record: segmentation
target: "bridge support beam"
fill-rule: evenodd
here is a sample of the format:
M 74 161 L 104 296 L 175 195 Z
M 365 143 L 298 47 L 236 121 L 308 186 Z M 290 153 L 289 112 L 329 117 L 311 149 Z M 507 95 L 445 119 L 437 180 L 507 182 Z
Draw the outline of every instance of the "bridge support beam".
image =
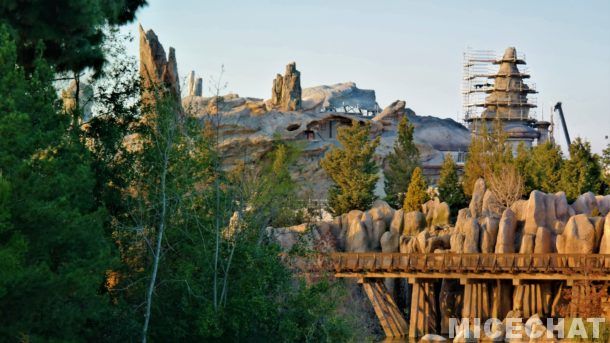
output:
M 392 297 L 387 290 L 382 279 L 363 279 L 361 281 L 364 290 L 372 305 L 386 336 L 389 337 L 403 337 L 407 335 L 407 324 L 405 318 L 398 308 Z
M 437 320 L 438 316 L 437 307 L 437 298 L 434 286 L 434 279 L 409 279 L 412 289 L 410 317 L 409 332 L 409 337 L 420 337 L 430 333 L 437 334 Z
M 462 311 L 462 317 L 471 319 L 480 318 L 482 323 L 489 319 L 491 314 L 490 287 L 489 281 L 484 281 L 468 279 L 464 287 L 464 301 Z

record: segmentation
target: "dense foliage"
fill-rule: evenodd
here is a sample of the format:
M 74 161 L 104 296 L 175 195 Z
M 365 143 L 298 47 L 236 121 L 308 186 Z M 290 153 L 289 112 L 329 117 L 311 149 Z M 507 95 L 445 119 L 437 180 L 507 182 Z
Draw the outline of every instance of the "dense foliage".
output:
M 39 47 L 44 47 L 43 58 L 58 71 L 73 71 L 78 72 L 89 66 L 99 70 L 102 66 L 105 58 L 102 46 L 105 36 L 103 29 L 106 24 L 119 25 L 132 21 L 138 8 L 146 4 L 146 0 L 28 0 L 24 1 L 16 0 L 5 0 L 0 3 L 0 23 L 7 25 L 14 34 L 16 39 L 18 62 L 29 71 L 34 69 Z
M 465 195 L 459 178 L 457 166 L 450 154 L 447 154 L 442 165 L 438 185 L 438 189 L 439 199 L 449 205 L 452 216 L 456 216 L 458 210 L 466 206 L 467 204 L 467 199 Z
M 428 186 L 426 181 L 423 175 L 421 168 L 416 167 L 413 172 L 404 200 L 403 208 L 405 212 L 414 211 L 422 211 L 422 205 L 429 200 L 428 190 Z
M 387 156 L 386 160 L 387 166 L 384 170 L 384 183 L 387 203 L 398 209 L 404 201 L 405 193 L 412 175 L 413 171 L 420 163 L 420 157 L 418 149 L 414 142 L 413 136 L 414 130 L 414 126 L 409 122 L 407 117 L 403 116 L 398 124 L 397 133 L 397 137 L 394 143 L 393 151 Z
M 370 140 L 370 124 L 361 125 L 358 121 L 353 121 L 352 126 L 339 128 L 337 138 L 342 147 L 334 147 L 326 154 L 320 164 L 334 183 L 329 190 L 328 205 L 331 211 L 336 215 L 346 213 L 354 209 L 367 210 L 375 199 L 374 191 L 378 176 L 378 168 L 374 158 L 376 149 L 380 141 L 379 137 Z
M 561 177 L 559 183 L 561 190 L 565 191 L 567 198 L 574 201 L 579 195 L 589 191 L 598 194 L 602 189 L 603 184 L 602 173 L 602 168 L 599 160 L 599 156 L 591 152 L 591 147 L 589 142 L 582 140 L 579 136 L 569 145 L 570 158 L 564 161 L 561 171 Z

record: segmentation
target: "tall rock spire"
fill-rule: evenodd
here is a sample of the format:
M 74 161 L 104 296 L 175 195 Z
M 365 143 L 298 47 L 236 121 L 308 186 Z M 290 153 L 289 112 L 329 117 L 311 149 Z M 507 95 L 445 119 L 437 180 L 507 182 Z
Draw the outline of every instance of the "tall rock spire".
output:
M 296 68 L 296 62 L 287 64 L 284 76 L 277 74 L 273 82 L 271 103 L 272 107 L 285 111 L 295 111 L 301 109 L 301 95 L 302 91 L 300 83 L 300 73 Z
M 144 98 L 145 102 L 150 96 L 149 91 L 153 88 L 159 88 L 170 93 L 180 102 L 181 95 L 177 64 L 174 48 L 170 47 L 168 56 L 167 57 L 164 49 L 155 33 L 151 29 L 145 32 L 141 25 L 139 26 L 140 38 L 140 74 L 143 80 Z

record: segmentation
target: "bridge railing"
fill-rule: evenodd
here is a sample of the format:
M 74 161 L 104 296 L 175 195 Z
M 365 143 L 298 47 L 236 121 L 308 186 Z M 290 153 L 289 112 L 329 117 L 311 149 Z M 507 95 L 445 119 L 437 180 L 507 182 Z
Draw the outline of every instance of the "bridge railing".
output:
M 610 273 L 610 255 L 592 254 L 472 254 L 463 253 L 413 254 L 389 253 L 332 253 L 330 257 L 333 270 L 337 273 L 393 272 L 420 273 L 554 273 L 587 275 L 606 274 Z

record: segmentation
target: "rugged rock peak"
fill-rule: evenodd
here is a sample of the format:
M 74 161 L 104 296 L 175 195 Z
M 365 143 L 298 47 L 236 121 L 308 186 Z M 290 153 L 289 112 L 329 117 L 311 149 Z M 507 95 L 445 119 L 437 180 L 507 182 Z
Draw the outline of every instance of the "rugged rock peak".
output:
M 383 121 L 385 120 L 398 122 L 402 116 L 406 116 L 406 102 L 402 100 L 396 100 L 386 107 L 383 111 L 373 118 L 374 121 Z
M 187 79 L 187 95 L 190 96 L 202 96 L 202 78 L 196 77 L 195 71 L 191 71 Z
M 302 91 L 300 83 L 300 73 L 296 68 L 296 62 L 287 64 L 284 76 L 277 74 L 273 82 L 271 104 L 272 107 L 283 111 L 296 111 L 302 109 L 302 102 L 301 97 Z
M 143 85 L 144 89 L 149 89 L 152 87 L 162 87 L 176 96 L 176 99 L 180 99 L 180 87 L 175 50 L 170 47 L 168 57 L 156 34 L 151 30 L 145 31 L 140 24 L 139 28 L 140 36 L 140 74 L 143 80 Z

